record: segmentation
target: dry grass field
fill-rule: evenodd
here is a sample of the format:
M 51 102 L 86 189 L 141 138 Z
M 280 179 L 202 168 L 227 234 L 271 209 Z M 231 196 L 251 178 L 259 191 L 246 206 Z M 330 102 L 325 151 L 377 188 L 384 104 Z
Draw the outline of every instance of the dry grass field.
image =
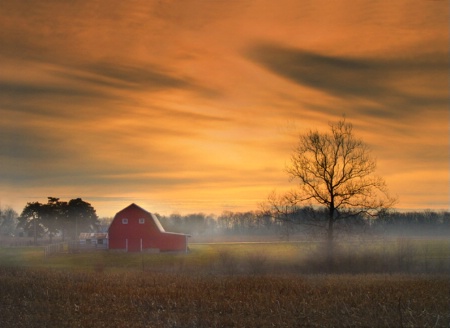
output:
M 0 327 L 449 327 L 449 278 L 444 276 L 396 275 L 268 275 L 260 276 L 238 275 L 167 274 L 150 272 L 108 273 L 78 272 L 44 269 L 4 269 L 0 270 L 1 318 Z
M 446 261 L 449 243 L 435 242 L 413 246 L 402 242 L 386 249 L 381 245 L 372 245 L 369 251 L 355 253 L 343 246 L 337 254 L 336 273 L 321 274 L 320 247 L 292 243 L 192 245 L 190 254 L 129 254 L 104 251 L 91 253 L 63 254 L 44 258 L 41 248 L 0 248 L 0 327 L 265 327 L 450 327 L 450 283 Z M 390 272 L 378 272 L 391 266 Z M 431 262 L 434 257 L 440 261 Z

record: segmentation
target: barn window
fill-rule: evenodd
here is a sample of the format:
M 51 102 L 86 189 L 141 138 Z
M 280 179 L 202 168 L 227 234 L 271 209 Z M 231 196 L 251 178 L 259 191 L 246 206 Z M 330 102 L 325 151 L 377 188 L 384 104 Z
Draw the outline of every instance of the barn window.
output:
M 123 218 L 122 220 L 122 224 L 128 224 L 128 219 L 127 218 Z
M 145 223 L 145 219 L 144 218 L 140 218 L 139 220 L 139 224 L 144 224 Z

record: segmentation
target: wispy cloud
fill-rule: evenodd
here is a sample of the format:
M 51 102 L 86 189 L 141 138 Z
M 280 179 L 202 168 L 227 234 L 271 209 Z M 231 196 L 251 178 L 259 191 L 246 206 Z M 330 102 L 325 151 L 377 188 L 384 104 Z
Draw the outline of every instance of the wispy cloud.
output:
M 134 66 L 117 63 L 110 63 L 105 62 L 99 63 L 88 64 L 76 71 L 69 72 L 67 71 L 57 73 L 69 79 L 77 80 L 100 86 L 112 87 L 120 89 L 143 90 L 158 90 L 174 88 L 188 88 L 193 85 L 188 80 L 165 73 L 157 69 L 148 67 L 144 64 L 141 66 L 136 65 Z
M 403 57 L 362 57 L 333 55 L 284 46 L 277 44 L 259 44 L 250 48 L 246 54 L 250 59 L 273 73 L 288 79 L 299 85 L 315 89 L 339 98 L 355 102 L 359 105 L 355 109 L 363 112 L 368 116 L 378 116 L 395 118 L 399 119 L 428 110 L 431 105 L 445 111 L 448 103 L 447 76 L 449 61 L 446 53 L 419 54 L 413 57 L 403 54 Z M 364 106 L 357 103 L 360 99 L 369 100 L 373 106 Z M 423 84 L 427 79 L 430 84 Z

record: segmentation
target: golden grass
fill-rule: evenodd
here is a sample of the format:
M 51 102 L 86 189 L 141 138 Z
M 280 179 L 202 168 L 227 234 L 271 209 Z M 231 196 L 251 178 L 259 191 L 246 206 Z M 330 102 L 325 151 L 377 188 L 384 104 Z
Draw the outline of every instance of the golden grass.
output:
M 191 252 L 187 254 L 130 254 L 104 251 L 100 252 L 58 255 L 44 258 L 42 248 L 0 248 L 0 327 L 266 327 L 449 327 L 450 283 L 448 276 L 448 241 L 414 242 L 400 240 L 387 244 L 362 244 L 356 251 L 353 244 L 343 245 L 336 253 L 335 271 L 367 274 L 304 274 L 310 272 L 323 272 L 324 264 L 319 245 L 305 243 L 239 244 L 191 245 Z M 413 274 L 401 274 L 397 272 L 416 272 Z M 381 274 L 371 274 L 381 268 Z
M 337 244 L 334 255 L 334 261 L 331 271 L 327 262 L 326 251 L 323 244 L 310 242 L 272 243 L 242 243 L 198 244 L 190 245 L 190 253 L 168 254 L 128 253 L 101 251 L 87 253 L 61 254 L 45 257 L 42 248 L 33 247 L 13 248 L 0 248 L 0 266 L 67 269 L 82 271 L 103 271 L 107 272 L 128 271 L 181 272 L 207 272 L 215 274 L 260 274 L 301 273 L 305 274 L 324 273 L 341 273 L 360 274 L 379 273 L 450 274 L 450 240 L 417 240 L 400 239 L 388 241 L 350 242 Z
M 400 275 L 277 275 L 254 276 L 246 275 L 174 274 L 147 272 L 99 273 L 41 269 L 0 268 L 1 327 L 252 327 L 449 327 L 449 278 L 444 276 Z

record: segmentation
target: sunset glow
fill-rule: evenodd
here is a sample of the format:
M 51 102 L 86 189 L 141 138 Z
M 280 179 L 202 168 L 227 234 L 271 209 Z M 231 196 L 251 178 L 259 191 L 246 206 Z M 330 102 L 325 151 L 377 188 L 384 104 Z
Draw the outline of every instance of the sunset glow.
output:
M 133 202 L 151 211 L 165 214 L 256 210 L 272 190 L 282 191 L 295 187 L 288 179 L 285 166 L 300 134 L 312 129 L 326 130 L 330 121 L 337 121 L 344 115 L 354 126 L 355 134 L 369 144 L 378 164 L 377 173 L 384 177 L 392 194 L 398 196 L 398 209 L 449 209 L 449 1 L 305 1 L 293 0 L 211 1 L 197 0 L 175 1 L 52 1 L 1 0 L 0 9 L 0 206 L 11 206 L 19 213 L 28 201 L 46 202 L 47 195 L 67 199 L 80 197 L 94 206 L 99 216 L 110 216 Z

